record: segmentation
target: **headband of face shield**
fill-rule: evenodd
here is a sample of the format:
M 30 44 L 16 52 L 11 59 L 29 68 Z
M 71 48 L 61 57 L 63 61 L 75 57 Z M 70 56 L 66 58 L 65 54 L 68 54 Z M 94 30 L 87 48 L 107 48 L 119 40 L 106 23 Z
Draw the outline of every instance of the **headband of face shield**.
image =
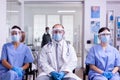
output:
M 11 32 L 11 36 L 12 42 L 20 42 L 21 36 L 21 30 L 20 30 L 16 28 L 14 29 L 12 29 Z
M 112 34 L 108 31 L 106 32 L 102 31 L 104 32 L 99 33 L 99 35 L 110 35 Z
M 63 39 L 63 35 L 64 29 L 60 27 L 61 28 L 53 28 L 53 33 L 52 38 L 56 41 L 61 41 Z
M 103 32 L 99 33 L 99 35 L 101 42 L 105 43 L 109 43 L 110 41 L 110 32 Z

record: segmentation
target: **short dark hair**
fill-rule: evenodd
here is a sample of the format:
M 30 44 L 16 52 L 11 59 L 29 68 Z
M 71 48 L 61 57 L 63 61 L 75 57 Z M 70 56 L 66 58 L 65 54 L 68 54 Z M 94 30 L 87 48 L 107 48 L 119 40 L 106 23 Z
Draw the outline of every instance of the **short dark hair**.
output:
M 16 28 L 20 30 L 21 30 L 21 29 L 19 26 L 15 25 L 10 29 L 15 29 Z
M 98 34 L 104 31 L 104 30 L 108 30 L 110 33 L 110 29 L 107 27 L 102 27 L 98 32 Z
M 46 27 L 45 30 L 48 30 L 49 28 L 50 27 Z

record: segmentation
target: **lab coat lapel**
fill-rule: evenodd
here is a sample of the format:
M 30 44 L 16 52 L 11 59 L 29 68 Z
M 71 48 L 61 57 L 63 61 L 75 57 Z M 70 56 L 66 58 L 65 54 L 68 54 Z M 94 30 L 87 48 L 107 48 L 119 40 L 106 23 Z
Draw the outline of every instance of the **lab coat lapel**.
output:
M 63 55 L 62 53 L 63 57 L 63 60 L 66 62 L 68 62 L 67 53 L 67 49 L 68 47 L 65 41 L 63 43 Z

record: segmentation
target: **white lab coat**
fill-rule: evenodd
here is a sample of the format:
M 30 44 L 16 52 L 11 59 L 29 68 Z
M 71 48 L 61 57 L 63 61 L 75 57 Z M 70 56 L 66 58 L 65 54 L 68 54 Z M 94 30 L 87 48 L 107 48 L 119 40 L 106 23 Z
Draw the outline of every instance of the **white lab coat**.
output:
M 56 48 L 55 47 L 56 42 L 55 41 L 51 41 L 53 42 L 49 43 L 43 47 L 41 52 L 40 55 L 39 61 L 39 65 L 43 72 L 39 74 L 38 79 L 39 77 L 40 76 L 45 75 L 49 75 L 50 77 L 50 74 L 49 73 L 53 71 L 56 71 L 57 64 L 56 63 L 56 57 L 54 55 L 56 54 L 55 51 Z M 60 41 L 60 43 L 62 46 L 62 50 L 63 50 L 61 54 L 62 54 L 62 61 L 58 61 L 63 63 L 59 63 L 62 64 L 63 64 L 59 70 L 60 71 L 67 71 L 70 72 L 66 75 L 65 76 L 65 77 L 69 77 L 74 78 L 77 80 L 82 80 L 79 78 L 73 73 L 71 72 L 76 68 L 77 64 L 77 58 L 74 48 L 69 44 L 67 44 L 65 40 L 61 40 L 63 41 Z M 69 52 L 68 50 L 69 47 Z

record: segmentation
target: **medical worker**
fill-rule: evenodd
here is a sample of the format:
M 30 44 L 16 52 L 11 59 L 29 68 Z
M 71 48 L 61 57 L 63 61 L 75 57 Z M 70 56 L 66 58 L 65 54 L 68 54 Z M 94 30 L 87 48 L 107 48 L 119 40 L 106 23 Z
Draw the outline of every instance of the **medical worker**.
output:
M 51 42 L 47 44 L 43 47 L 41 52 L 40 55 L 39 61 L 39 65 L 42 70 L 42 74 L 41 72 L 40 74 L 37 78 L 36 80 L 82 80 L 76 76 L 72 71 L 76 68 L 77 64 L 77 59 L 76 54 L 73 47 L 63 39 L 64 33 L 65 33 L 64 28 L 61 24 L 55 24 L 52 29 L 52 42 Z
M 33 61 L 33 57 L 31 53 L 31 51 L 27 46 L 20 42 L 21 38 L 21 28 L 17 26 L 13 26 L 11 30 L 11 37 L 12 41 L 11 43 L 7 43 L 3 45 L 1 58 L 2 62 L 2 65 L 6 68 L 1 72 L 3 72 L 0 76 L 0 80 L 22 80 L 22 78 L 24 74 L 24 70 L 28 68 L 29 67 L 29 63 L 32 63 Z
M 117 49 L 110 45 L 109 46 L 110 36 L 111 34 L 109 29 L 107 27 L 103 27 L 99 30 L 98 35 L 99 33 L 99 38 L 101 42 L 101 43 L 92 47 L 89 52 L 86 58 L 86 64 L 90 66 L 90 70 L 88 76 L 89 80 L 120 80 L 120 76 L 118 72 L 118 70 L 120 66 L 120 54 Z

